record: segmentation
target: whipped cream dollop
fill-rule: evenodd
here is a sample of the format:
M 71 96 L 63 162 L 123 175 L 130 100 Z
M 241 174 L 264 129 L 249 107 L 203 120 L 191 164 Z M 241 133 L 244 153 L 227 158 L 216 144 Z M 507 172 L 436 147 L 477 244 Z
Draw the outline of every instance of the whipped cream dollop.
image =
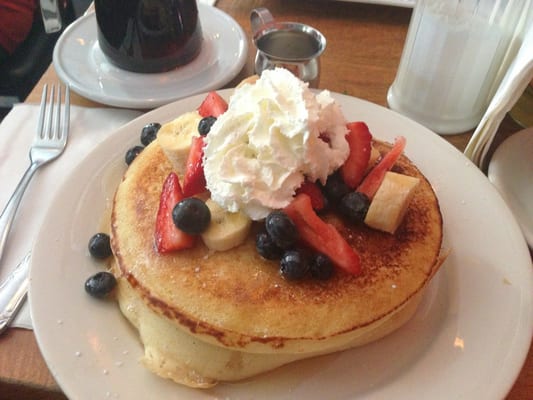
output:
M 326 90 L 315 95 L 306 84 L 284 69 L 279 69 L 264 71 L 259 79 L 253 84 L 246 84 L 236 89 L 229 101 L 229 109 L 217 119 L 206 138 L 203 163 L 207 186 L 211 194 L 211 198 L 230 212 L 243 211 L 254 220 L 265 218 L 271 210 L 286 207 L 304 180 L 326 182 L 327 177 L 345 162 L 349 154 L 349 148 L 345 137 L 347 132 L 346 121 L 339 106 Z

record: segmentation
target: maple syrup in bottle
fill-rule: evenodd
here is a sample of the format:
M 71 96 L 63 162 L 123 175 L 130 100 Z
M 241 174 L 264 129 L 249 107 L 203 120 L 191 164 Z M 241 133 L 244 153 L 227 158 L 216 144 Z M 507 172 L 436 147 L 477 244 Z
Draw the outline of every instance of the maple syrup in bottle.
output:
M 202 42 L 202 32 L 196 0 L 94 0 L 95 8 L 99 46 L 106 57 L 111 63 L 124 70 L 143 73 L 153 73 L 167 71 L 190 62 L 200 53 Z

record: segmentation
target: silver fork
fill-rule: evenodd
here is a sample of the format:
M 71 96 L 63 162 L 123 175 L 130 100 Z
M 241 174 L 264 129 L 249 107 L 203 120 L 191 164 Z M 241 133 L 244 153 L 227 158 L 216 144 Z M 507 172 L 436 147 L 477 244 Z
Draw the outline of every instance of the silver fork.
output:
M 45 84 L 43 89 L 37 131 L 29 153 L 30 165 L 22 177 L 16 188 L 0 216 L 0 262 L 2 258 L 9 233 L 15 216 L 23 195 L 35 172 L 43 165 L 55 159 L 61 155 L 66 145 L 69 127 L 70 94 L 68 84 L 65 88 L 64 102 L 63 111 L 61 111 L 62 95 L 60 83 L 56 86 L 52 85 L 50 89 L 50 94 L 48 97 L 48 86 Z

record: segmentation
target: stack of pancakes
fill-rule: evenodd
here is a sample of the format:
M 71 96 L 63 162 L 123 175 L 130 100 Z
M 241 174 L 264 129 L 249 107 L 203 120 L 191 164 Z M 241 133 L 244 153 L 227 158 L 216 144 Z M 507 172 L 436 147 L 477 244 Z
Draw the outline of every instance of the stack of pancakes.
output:
M 277 262 L 261 259 L 255 248 L 255 231 L 242 245 L 224 252 L 211 252 L 199 241 L 194 248 L 163 255 L 158 253 L 154 244 L 155 222 L 162 185 L 172 168 L 156 140 L 149 145 L 129 167 L 116 193 L 111 220 L 112 246 L 114 254 L 113 271 L 118 279 L 117 296 L 121 311 L 138 331 L 145 350 L 143 361 L 146 367 L 159 375 L 191 387 L 207 388 L 219 382 L 243 379 L 297 360 L 358 346 L 380 338 L 398 328 L 413 315 L 422 297 L 424 289 L 441 264 L 442 219 L 437 198 L 429 183 L 411 161 L 404 156 L 395 164 L 394 171 L 420 178 L 420 183 L 403 222 L 394 235 L 346 223 L 333 212 L 321 216 L 336 227 L 361 256 L 363 273 L 355 276 L 339 271 L 328 281 L 309 280 L 290 282 L 279 275 Z M 390 145 L 375 141 L 373 145 L 384 153 Z

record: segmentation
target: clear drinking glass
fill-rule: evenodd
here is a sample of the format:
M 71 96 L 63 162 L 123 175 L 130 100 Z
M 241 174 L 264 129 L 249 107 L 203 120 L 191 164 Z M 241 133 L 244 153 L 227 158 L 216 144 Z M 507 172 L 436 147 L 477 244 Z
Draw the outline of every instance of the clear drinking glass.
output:
M 387 98 L 389 107 L 417 121 L 440 134 L 453 134 L 468 131 L 477 125 L 520 45 L 520 36 L 528 22 L 532 6 L 532 0 L 417 0 L 410 23 L 405 44 L 395 80 L 389 90 Z

